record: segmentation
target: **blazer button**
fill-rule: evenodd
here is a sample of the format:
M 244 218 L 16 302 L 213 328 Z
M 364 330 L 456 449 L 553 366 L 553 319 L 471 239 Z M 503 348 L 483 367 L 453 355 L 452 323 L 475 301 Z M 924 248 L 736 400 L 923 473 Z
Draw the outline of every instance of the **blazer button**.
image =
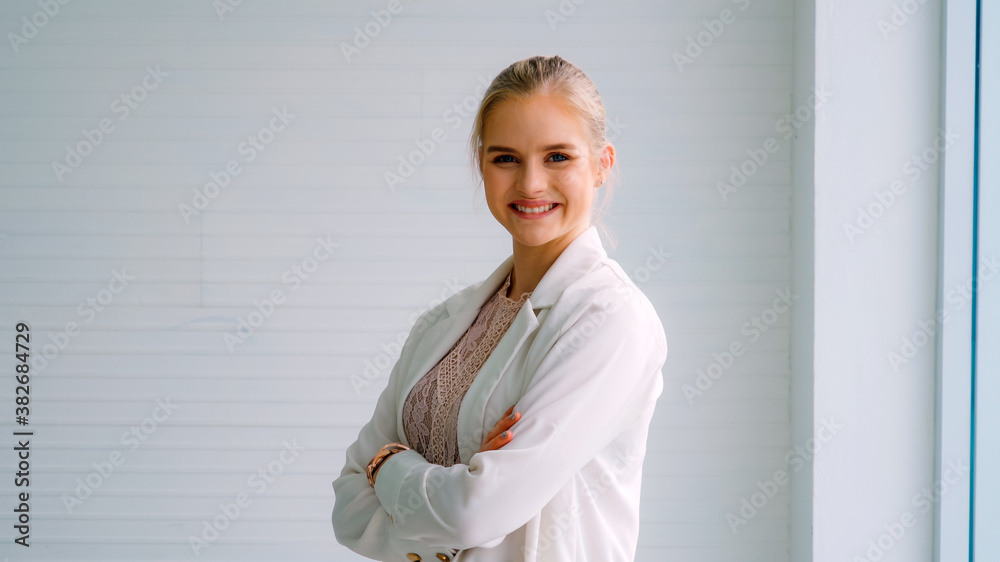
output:
M 450 557 L 445 554 L 441 553 L 436 553 L 436 558 L 441 561 L 446 562 L 450 561 Z
M 414 553 L 408 553 L 407 556 L 408 560 L 412 561 L 413 562 L 420 562 L 422 558 L 418 555 Z

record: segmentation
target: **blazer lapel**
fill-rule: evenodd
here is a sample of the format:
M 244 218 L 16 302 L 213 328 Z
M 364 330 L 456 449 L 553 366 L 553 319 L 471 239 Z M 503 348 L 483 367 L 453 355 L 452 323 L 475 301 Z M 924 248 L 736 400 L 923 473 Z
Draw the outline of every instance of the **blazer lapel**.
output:
M 407 367 L 401 391 L 397 398 L 397 416 L 398 434 L 404 444 L 410 445 L 406 439 L 402 419 L 403 406 L 406 398 L 416 383 L 443 357 L 471 326 L 483 305 L 499 287 L 513 267 L 513 256 L 511 255 L 503 262 L 482 282 L 468 286 L 445 301 L 442 317 L 427 327 L 425 332 L 420 338 L 420 343 Z
M 536 313 L 531 304 L 529 296 L 494 350 L 487 359 L 469 387 L 460 406 L 457 423 L 459 430 L 459 452 L 461 463 L 467 464 L 473 454 L 477 452 L 485 435 L 497 420 L 486 420 L 486 404 L 507 368 L 527 339 L 539 326 Z
M 463 434 L 478 433 L 482 427 L 491 427 L 496 420 L 486 420 L 486 403 L 507 367 L 527 339 L 539 326 L 538 316 L 542 309 L 551 307 L 569 284 L 582 277 L 607 257 L 595 226 L 590 226 L 568 245 L 546 272 L 529 296 L 505 333 L 474 379 L 460 406 L 458 422 L 461 461 L 466 464 L 476 451 L 464 446 Z M 397 402 L 398 435 L 407 446 L 403 424 L 402 411 L 405 400 L 415 384 L 441 359 L 472 325 L 481 308 L 500 286 L 513 267 L 513 254 L 503 262 L 481 283 L 471 285 L 446 300 L 444 317 L 427 327 L 407 371 Z

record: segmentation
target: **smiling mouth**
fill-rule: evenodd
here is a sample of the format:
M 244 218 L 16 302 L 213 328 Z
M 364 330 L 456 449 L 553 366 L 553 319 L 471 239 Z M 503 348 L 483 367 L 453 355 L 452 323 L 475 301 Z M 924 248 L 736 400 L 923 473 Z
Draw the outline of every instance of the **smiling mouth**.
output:
M 553 209 L 560 204 L 557 203 L 553 203 L 551 204 L 542 206 L 530 207 L 515 204 L 511 204 L 510 207 L 515 209 L 523 213 L 530 214 L 534 214 L 543 213 Z

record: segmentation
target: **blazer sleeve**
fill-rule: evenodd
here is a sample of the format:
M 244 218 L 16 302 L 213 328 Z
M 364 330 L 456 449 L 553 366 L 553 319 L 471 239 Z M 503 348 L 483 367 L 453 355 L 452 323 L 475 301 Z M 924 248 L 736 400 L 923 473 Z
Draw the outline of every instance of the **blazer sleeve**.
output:
M 661 370 L 667 351 L 662 325 L 648 300 L 636 291 L 618 288 L 602 291 L 566 329 L 541 361 L 516 408 L 523 415 L 513 427 L 514 439 L 499 450 L 478 452 L 465 464 L 444 467 L 429 463 L 412 449 L 394 454 L 381 466 L 374 490 L 392 518 L 397 538 L 450 544 L 462 549 L 493 543 L 528 522 L 586 465 L 660 395 L 663 385 Z
M 400 356 L 390 373 L 387 385 L 378 398 L 372 418 L 361 428 L 358 438 L 347 448 L 345 465 L 339 477 L 332 482 L 335 493 L 335 503 L 332 514 L 332 522 L 335 535 L 339 542 L 358 554 L 377 560 L 396 559 L 405 559 L 406 553 L 423 550 L 435 546 L 442 546 L 441 550 L 448 548 L 441 543 L 403 539 L 395 534 L 396 529 L 367 479 L 365 471 L 369 461 L 382 446 L 388 443 L 401 441 L 396 428 L 397 392 L 400 366 L 408 355 L 414 334 L 427 318 L 422 316 L 411 330 Z M 380 469 L 379 480 L 383 477 Z

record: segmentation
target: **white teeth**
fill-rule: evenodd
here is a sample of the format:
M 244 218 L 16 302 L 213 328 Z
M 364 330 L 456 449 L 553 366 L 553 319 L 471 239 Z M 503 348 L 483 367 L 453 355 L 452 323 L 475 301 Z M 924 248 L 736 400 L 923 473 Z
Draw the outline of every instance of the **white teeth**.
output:
M 524 213 L 531 214 L 541 213 L 550 210 L 556 206 L 556 204 L 551 204 L 546 206 L 538 207 L 527 207 L 515 204 L 516 209 Z

